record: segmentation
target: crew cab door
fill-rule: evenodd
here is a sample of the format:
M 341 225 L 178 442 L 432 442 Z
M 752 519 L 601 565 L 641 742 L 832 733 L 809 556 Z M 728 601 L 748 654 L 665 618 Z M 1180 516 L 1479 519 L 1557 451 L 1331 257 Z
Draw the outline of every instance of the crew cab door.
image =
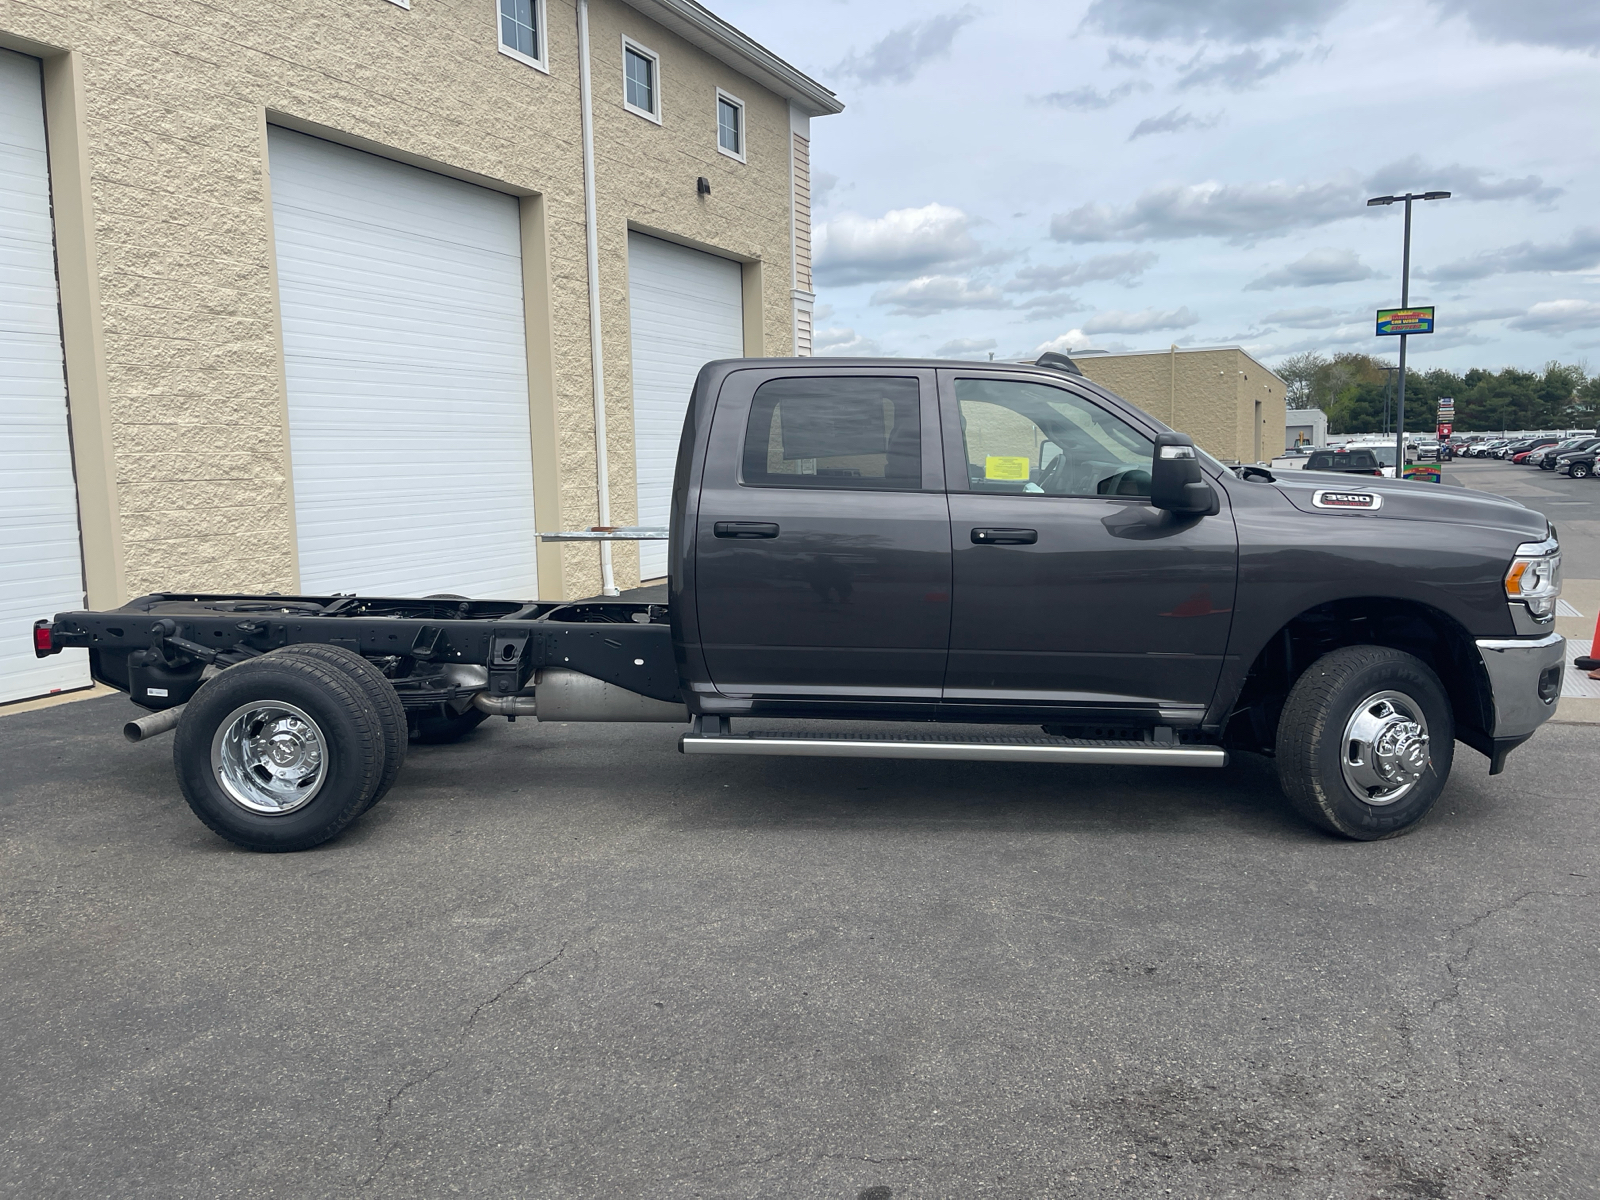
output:
M 706 456 L 695 535 L 695 592 L 701 646 L 710 679 L 720 693 L 783 701 L 938 703 L 948 643 L 951 554 L 933 370 L 811 367 L 736 371 L 725 380 L 717 399 Z
M 1225 653 L 1234 601 L 1238 537 L 1224 494 L 1220 515 L 1181 517 L 1148 504 L 1154 430 L 1089 391 L 1027 378 L 939 371 L 953 542 L 953 597 L 951 647 L 944 696 L 947 707 L 1049 708 L 1099 724 L 1131 709 L 1176 724 L 1198 721 L 1214 690 Z

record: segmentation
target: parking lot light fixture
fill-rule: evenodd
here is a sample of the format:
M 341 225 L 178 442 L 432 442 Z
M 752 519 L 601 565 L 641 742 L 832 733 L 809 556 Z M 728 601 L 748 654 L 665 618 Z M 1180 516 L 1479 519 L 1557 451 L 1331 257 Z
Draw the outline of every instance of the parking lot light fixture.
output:
M 1404 202 L 1404 220 L 1401 309 L 1409 307 L 1409 275 L 1412 205 L 1414 201 L 1443 199 L 1451 196 L 1451 192 L 1435 190 L 1422 193 L 1410 193 L 1374 197 L 1367 200 L 1367 206 L 1386 206 Z M 1405 378 L 1408 334 L 1400 333 L 1400 342 L 1396 407 L 1396 455 L 1395 478 L 1404 479 L 1405 415 Z

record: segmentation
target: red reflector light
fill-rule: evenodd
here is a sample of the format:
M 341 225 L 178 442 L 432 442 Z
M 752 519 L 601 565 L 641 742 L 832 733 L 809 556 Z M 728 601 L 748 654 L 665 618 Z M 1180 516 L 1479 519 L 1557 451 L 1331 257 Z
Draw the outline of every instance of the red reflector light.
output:
M 50 625 L 44 621 L 34 625 L 33 633 L 34 637 L 34 649 L 37 656 L 42 656 L 55 653 L 55 648 L 53 644 L 52 631 Z

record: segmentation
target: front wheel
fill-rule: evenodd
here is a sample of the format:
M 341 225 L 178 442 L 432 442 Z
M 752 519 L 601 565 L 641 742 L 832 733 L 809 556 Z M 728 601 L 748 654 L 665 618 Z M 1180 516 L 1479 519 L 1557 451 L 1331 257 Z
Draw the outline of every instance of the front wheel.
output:
M 1579 479 L 1588 477 L 1591 473 L 1592 469 L 1590 465 L 1585 463 L 1573 463 L 1570 468 L 1569 473 L 1572 478 Z
M 1356 840 L 1376 840 L 1400 835 L 1416 827 L 1430 812 L 1447 781 L 1453 758 L 1453 714 L 1436 673 L 1415 656 L 1385 647 L 1355 646 L 1333 651 L 1314 662 L 1290 689 L 1275 741 L 1279 781 L 1288 799 L 1305 819 L 1327 830 Z

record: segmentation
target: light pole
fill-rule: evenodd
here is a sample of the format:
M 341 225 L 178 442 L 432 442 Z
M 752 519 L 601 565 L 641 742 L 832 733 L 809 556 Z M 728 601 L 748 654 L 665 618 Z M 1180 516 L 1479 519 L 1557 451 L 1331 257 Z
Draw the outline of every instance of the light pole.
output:
M 1387 206 L 1397 202 L 1404 202 L 1404 223 L 1401 309 L 1409 306 L 1409 272 L 1412 206 L 1413 201 L 1449 198 L 1451 193 L 1447 191 L 1429 191 L 1424 193 L 1411 193 L 1375 197 L 1367 200 L 1367 206 Z M 1396 410 L 1396 459 L 1395 478 L 1404 479 L 1404 457 L 1405 435 L 1404 425 L 1405 377 L 1408 334 L 1400 333 L 1400 342 Z

